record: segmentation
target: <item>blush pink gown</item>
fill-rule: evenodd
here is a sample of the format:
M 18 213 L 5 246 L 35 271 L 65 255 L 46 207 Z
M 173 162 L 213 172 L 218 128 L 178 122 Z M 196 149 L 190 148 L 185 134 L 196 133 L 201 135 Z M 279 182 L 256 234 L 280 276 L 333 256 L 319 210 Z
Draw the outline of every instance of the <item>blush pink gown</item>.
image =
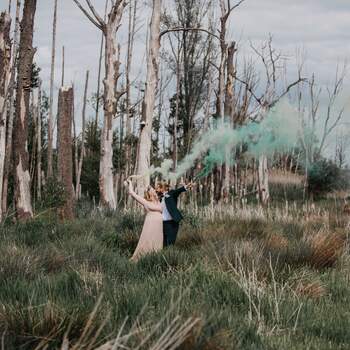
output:
M 133 261 L 137 261 L 143 256 L 149 253 L 156 252 L 162 250 L 163 246 L 163 229 L 162 208 L 160 203 L 151 202 L 146 200 L 133 191 L 129 194 L 134 198 L 141 204 L 142 204 L 146 212 L 146 215 L 143 227 L 137 246 L 133 255 L 131 259 Z

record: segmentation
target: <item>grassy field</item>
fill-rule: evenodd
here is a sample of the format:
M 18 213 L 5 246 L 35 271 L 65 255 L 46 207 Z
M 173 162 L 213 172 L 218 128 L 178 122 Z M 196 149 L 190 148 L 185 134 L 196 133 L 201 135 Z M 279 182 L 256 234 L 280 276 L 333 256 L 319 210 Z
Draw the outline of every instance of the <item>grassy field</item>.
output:
M 0 229 L 0 314 L 1 348 L 6 349 L 150 349 L 156 350 L 175 349 L 350 349 L 350 259 L 348 245 L 349 218 L 342 214 L 341 204 L 330 201 L 316 206 L 302 206 L 282 204 L 278 208 L 263 209 L 256 207 L 222 207 L 193 209 L 182 226 L 176 247 L 165 250 L 161 253 L 146 257 L 137 264 L 129 263 L 129 258 L 137 242 L 137 235 L 141 230 L 143 218 L 139 212 L 128 211 L 107 215 L 80 210 L 80 218 L 71 223 L 60 224 L 54 216 L 43 215 L 26 224 L 4 224 Z

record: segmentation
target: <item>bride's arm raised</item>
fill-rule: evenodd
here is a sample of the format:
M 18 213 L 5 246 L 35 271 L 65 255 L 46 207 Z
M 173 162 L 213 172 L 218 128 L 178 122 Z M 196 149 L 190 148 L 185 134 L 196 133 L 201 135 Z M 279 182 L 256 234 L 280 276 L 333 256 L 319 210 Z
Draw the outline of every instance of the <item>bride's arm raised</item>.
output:
M 145 198 L 142 197 L 135 193 L 132 182 L 129 180 L 126 181 L 128 187 L 128 191 L 129 195 L 133 197 L 136 201 L 145 207 L 147 207 L 147 203 L 148 204 Z

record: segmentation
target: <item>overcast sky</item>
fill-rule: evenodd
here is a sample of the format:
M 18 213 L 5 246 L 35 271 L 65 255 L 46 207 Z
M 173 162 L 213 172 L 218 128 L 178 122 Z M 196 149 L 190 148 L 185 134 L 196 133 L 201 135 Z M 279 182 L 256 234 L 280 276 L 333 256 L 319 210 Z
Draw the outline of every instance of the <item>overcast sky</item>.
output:
M 298 48 L 307 51 L 306 69 L 308 74 L 315 73 L 321 84 L 326 85 L 332 81 L 337 63 L 346 61 L 350 56 L 350 0 L 246 0 L 233 14 L 230 22 L 228 40 L 233 39 L 238 40 L 243 53 L 248 55 L 249 40 L 257 44 L 268 37 L 269 33 L 273 34 L 275 46 L 285 54 L 293 56 Z M 77 90 L 77 109 L 81 107 L 81 99 L 86 69 L 90 70 L 91 77 L 90 94 L 96 90 L 97 68 L 101 33 L 89 22 L 76 7 L 72 0 L 58 0 L 57 49 L 55 86 L 57 90 L 60 83 L 62 45 L 66 46 L 66 64 L 65 75 L 67 83 L 73 81 Z M 36 55 L 35 60 L 42 69 L 41 76 L 43 80 L 44 89 L 48 90 L 50 70 L 51 39 L 51 32 L 54 0 L 38 0 L 35 24 L 34 43 L 38 50 Z M 138 75 L 143 78 L 145 74 L 141 74 L 145 67 L 144 53 L 145 49 L 145 38 L 149 16 L 149 1 L 139 0 L 140 4 L 139 32 L 135 48 L 133 73 L 134 77 Z M 124 48 L 126 43 L 127 20 L 126 16 L 120 31 L 120 41 Z M 103 17 L 104 0 L 92 0 L 99 12 Z M 0 0 L 0 11 L 7 8 L 8 0 Z M 347 102 L 350 95 L 348 79 L 345 96 Z M 171 0 L 165 0 L 165 7 L 169 4 Z

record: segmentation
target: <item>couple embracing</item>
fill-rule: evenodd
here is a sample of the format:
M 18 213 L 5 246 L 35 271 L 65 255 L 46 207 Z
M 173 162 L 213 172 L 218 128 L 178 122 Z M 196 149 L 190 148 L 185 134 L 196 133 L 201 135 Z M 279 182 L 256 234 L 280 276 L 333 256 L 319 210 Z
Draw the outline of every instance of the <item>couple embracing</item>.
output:
M 146 215 L 142 231 L 136 248 L 131 260 L 134 261 L 138 261 L 145 254 L 158 251 L 165 247 L 175 244 L 176 239 L 179 228 L 179 224 L 183 217 L 177 207 L 178 198 L 180 194 L 192 188 L 192 184 L 185 185 L 177 189 L 171 190 L 168 184 L 160 184 L 155 189 L 149 185 L 143 197 L 135 193 L 132 182 L 129 178 L 127 181 L 129 195 L 133 197 L 136 201 L 142 205 L 146 211 Z

